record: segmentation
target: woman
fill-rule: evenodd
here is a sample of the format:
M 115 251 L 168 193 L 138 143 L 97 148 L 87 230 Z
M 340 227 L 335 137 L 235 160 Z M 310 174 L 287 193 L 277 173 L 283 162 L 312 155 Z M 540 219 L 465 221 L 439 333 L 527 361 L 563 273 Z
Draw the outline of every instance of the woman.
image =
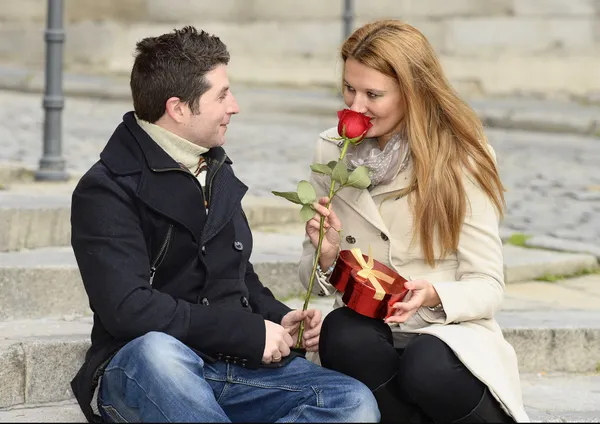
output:
M 349 166 L 367 165 L 372 182 L 368 189 L 345 188 L 338 193 L 328 210 L 325 197 L 316 205 L 317 215 L 307 223 L 300 278 L 307 287 L 317 243 L 320 215 L 326 216 L 327 231 L 320 260 L 315 291 L 322 295 L 335 293 L 335 310 L 324 319 L 319 346 L 321 365 L 354 376 L 371 388 L 377 398 L 383 421 L 420 422 L 499 422 L 529 421 L 522 402 L 516 356 L 493 317 L 502 305 L 504 290 L 502 248 L 498 227 L 504 204 L 503 187 L 498 174 L 493 151 L 487 143 L 481 123 L 475 114 L 450 87 L 432 48 L 424 36 L 412 26 L 392 19 L 366 25 L 356 30 L 342 46 L 344 100 L 348 108 L 371 117 L 372 126 L 361 144 L 349 150 L 346 160 Z M 394 315 L 384 322 L 362 316 L 344 306 L 340 294 L 326 281 L 340 250 L 359 248 L 366 254 L 370 246 L 375 258 L 409 280 L 407 298 L 395 305 Z M 315 162 L 326 163 L 339 157 L 337 129 L 323 132 L 317 145 Z M 312 173 L 311 179 L 320 196 L 326 196 L 329 178 Z

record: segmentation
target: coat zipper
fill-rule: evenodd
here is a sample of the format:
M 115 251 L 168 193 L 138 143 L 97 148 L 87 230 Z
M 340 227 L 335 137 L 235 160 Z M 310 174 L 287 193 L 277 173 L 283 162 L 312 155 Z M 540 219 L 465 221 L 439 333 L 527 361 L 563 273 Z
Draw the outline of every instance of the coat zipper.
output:
M 210 179 L 206 187 L 206 193 L 204 193 L 196 177 L 188 170 L 179 168 L 157 169 L 152 169 L 152 171 L 157 172 L 175 171 L 184 172 L 192 176 L 198 189 L 199 189 L 203 196 L 207 207 L 209 202 L 212 183 L 216 174 L 220 169 L 227 157 L 225 154 L 221 160 L 220 160 L 216 169 L 211 174 Z M 173 224 L 170 224 L 167 235 L 155 260 L 154 260 L 150 270 L 150 285 L 152 285 L 156 270 L 166 255 L 163 255 L 168 247 L 171 237 L 173 228 Z
M 172 237 L 173 229 L 173 224 L 170 224 L 165 239 L 162 244 L 157 255 L 153 261 L 150 270 L 150 277 L 149 282 L 151 286 L 157 269 L 160 265 L 166 256 L 170 242 Z
M 217 173 L 220 169 L 227 158 L 227 155 L 225 154 L 218 163 L 217 167 L 213 170 L 215 171 L 211 173 L 210 178 L 206 186 L 206 196 L 207 208 L 210 203 L 210 199 L 212 184 Z

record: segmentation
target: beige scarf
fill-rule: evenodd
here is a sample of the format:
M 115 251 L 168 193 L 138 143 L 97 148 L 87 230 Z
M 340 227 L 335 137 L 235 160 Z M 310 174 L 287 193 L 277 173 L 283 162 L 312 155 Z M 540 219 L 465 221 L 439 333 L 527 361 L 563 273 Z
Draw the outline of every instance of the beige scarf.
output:
M 210 150 L 195 144 L 159 126 L 140 119 L 136 116 L 137 123 L 162 149 L 178 163 L 186 167 L 192 173 L 196 176 L 202 186 L 205 186 L 206 171 L 206 164 L 202 155 Z

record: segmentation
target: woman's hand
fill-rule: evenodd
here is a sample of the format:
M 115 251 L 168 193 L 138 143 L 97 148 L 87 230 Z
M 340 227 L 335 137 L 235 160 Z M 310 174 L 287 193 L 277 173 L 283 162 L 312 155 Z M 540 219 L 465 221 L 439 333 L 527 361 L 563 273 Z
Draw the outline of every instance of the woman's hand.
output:
M 340 237 L 341 223 L 336 214 L 332 210 L 325 207 L 329 201 L 329 197 L 323 197 L 313 204 L 316 213 L 312 219 L 307 222 L 306 227 L 306 232 L 312 243 L 316 249 L 318 245 L 320 222 L 321 216 L 325 216 L 324 226 L 325 234 L 322 245 L 320 261 L 321 269 L 326 270 L 332 265 L 336 258 L 339 250 L 341 235 Z
M 437 305 L 441 302 L 436 290 L 435 289 L 432 284 L 425 280 L 413 280 L 405 283 L 404 287 L 408 289 L 413 294 L 407 302 L 398 302 L 391 306 L 395 310 L 392 316 L 385 319 L 385 323 L 404 323 L 422 306 L 432 307 Z

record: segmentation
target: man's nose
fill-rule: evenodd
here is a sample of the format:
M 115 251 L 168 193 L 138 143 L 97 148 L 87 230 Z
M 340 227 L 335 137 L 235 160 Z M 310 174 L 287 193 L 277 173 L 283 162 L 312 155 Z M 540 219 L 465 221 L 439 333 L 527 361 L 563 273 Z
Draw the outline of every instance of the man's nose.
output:
M 239 106 L 235 98 L 232 93 L 231 98 L 231 103 L 228 112 L 230 114 L 237 114 L 241 111 L 240 110 Z

